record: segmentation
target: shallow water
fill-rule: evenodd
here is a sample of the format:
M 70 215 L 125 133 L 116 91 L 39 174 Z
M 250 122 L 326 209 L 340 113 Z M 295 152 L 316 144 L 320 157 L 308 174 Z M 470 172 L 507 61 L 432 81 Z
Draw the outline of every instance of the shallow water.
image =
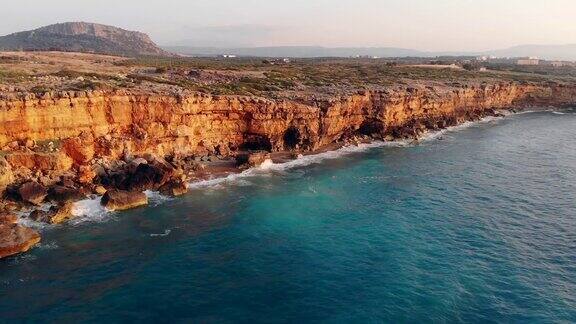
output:
M 328 321 L 333 322 L 576 322 L 576 113 L 567 110 L 564 115 L 545 112 L 516 115 L 444 133 L 417 146 L 373 147 L 361 152 L 330 153 L 322 158 L 299 160 L 288 167 L 271 165 L 234 178 L 199 185 L 182 199 L 164 200 L 153 196 L 154 206 L 122 213 L 94 212 L 96 204 L 85 203 L 82 207 L 91 214 L 69 225 L 44 229 L 43 245 L 27 254 L 0 261 L 0 321 L 105 321 L 276 322 Z

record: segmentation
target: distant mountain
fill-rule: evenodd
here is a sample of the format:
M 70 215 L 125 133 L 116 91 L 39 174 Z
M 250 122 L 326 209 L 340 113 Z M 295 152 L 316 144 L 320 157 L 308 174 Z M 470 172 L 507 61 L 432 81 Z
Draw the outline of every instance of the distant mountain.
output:
M 318 57 L 346 57 L 355 56 L 400 57 L 428 57 L 451 56 L 468 56 L 491 55 L 502 57 L 523 57 L 536 56 L 543 59 L 554 60 L 565 60 L 576 61 L 576 44 L 569 45 L 526 45 L 513 47 L 506 49 L 489 51 L 467 52 L 428 52 L 409 49 L 389 47 L 347 47 L 335 48 L 311 46 L 295 46 L 261 47 L 224 48 L 212 47 L 170 46 L 164 49 L 181 54 L 195 56 L 211 56 L 225 54 L 233 54 L 241 56 L 272 57 L 301 57 L 305 58 Z
M 490 51 L 486 52 L 487 54 L 502 57 L 526 57 L 533 56 L 550 60 L 565 60 L 572 61 L 576 60 L 576 44 L 568 44 L 566 45 L 525 45 L 517 46 L 506 49 Z
M 369 48 L 359 48 L 349 47 L 333 48 L 313 46 L 290 46 L 268 47 L 223 48 L 211 47 L 170 46 L 172 47 L 165 47 L 166 50 L 185 55 L 200 56 L 209 56 L 225 54 L 233 54 L 241 56 L 270 57 L 300 57 L 304 58 L 319 57 L 347 57 L 359 55 L 364 56 L 391 57 L 421 57 L 432 56 L 428 53 L 409 49 L 387 47 Z
M 30 31 L 20 32 L 0 37 L 0 50 L 37 50 L 41 51 L 50 50 L 84 52 L 128 56 L 153 55 L 169 55 L 169 53 L 159 47 L 145 33 L 124 30 L 119 28 L 99 24 L 80 22 L 67 22 L 43 27 Z

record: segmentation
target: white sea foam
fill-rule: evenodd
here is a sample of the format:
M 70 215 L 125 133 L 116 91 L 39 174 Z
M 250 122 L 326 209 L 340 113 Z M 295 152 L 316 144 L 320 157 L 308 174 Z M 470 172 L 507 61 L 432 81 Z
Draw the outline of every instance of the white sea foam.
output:
M 71 224 L 76 225 L 85 222 L 89 221 L 98 222 L 105 221 L 113 212 L 108 210 L 100 204 L 101 196 L 96 196 L 76 202 L 75 201 L 72 211 L 72 213 L 75 217 L 71 220 Z
M 419 142 L 425 142 L 437 139 L 444 135 L 448 133 L 459 131 L 475 126 L 486 123 L 494 122 L 502 120 L 505 117 L 498 117 L 488 116 L 478 121 L 472 122 L 474 121 L 469 121 L 455 126 L 451 126 L 441 130 L 435 131 L 431 131 L 424 134 L 419 140 Z
M 160 193 L 155 191 L 149 190 L 147 190 L 144 192 L 148 198 L 149 202 L 149 205 L 156 206 L 157 206 L 167 201 L 173 200 L 174 198 L 163 195 Z
M 564 115 L 567 113 L 556 111 L 552 111 L 552 114 L 560 115 Z
M 47 228 L 53 227 L 54 225 L 47 224 L 42 222 L 37 222 L 28 217 L 33 210 L 34 209 L 25 209 L 15 213 L 18 218 L 18 224 L 38 230 L 43 230 Z M 46 203 L 39 206 L 35 207 L 35 209 L 46 211 L 48 211 L 53 204 Z
M 41 249 L 46 250 L 54 250 L 59 248 L 59 247 L 56 242 L 52 241 L 54 242 L 42 243 L 41 243 L 37 246 Z
M 86 222 L 100 222 L 105 221 L 114 215 L 116 213 L 109 210 L 100 204 L 101 196 L 93 196 L 93 197 L 75 202 L 71 213 L 75 216 L 69 223 L 73 225 L 77 225 Z M 147 196 L 149 200 L 149 205 L 156 206 L 172 199 L 174 199 L 169 197 L 161 195 L 160 193 L 148 190 L 144 192 Z
M 354 153 L 363 152 L 373 148 L 389 146 L 401 147 L 410 145 L 410 141 L 395 141 L 391 142 L 375 141 L 377 142 L 363 144 L 346 146 L 336 150 L 308 155 L 298 155 L 298 159 L 282 163 L 275 163 L 271 160 L 267 160 L 257 167 L 246 170 L 240 173 L 230 174 L 224 177 L 216 178 L 193 182 L 189 184 L 189 189 L 200 189 L 207 188 L 216 189 L 223 188 L 223 184 L 233 184 L 246 185 L 245 178 L 257 176 L 261 176 L 270 175 L 271 172 L 285 171 L 289 169 L 322 163 L 324 161 L 330 159 L 336 159 Z
M 172 230 L 168 229 L 163 232 L 165 233 L 155 234 L 156 233 L 150 234 L 150 237 L 163 237 L 167 236 L 172 232 L 170 231 Z

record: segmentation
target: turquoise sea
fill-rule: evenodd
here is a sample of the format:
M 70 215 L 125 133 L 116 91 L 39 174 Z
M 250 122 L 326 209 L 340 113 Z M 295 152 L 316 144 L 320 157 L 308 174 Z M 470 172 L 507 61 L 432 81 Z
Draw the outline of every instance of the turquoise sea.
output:
M 0 322 L 172 322 L 207 323 L 333 322 L 338 323 L 543 323 L 576 322 L 576 110 L 541 112 L 519 114 L 455 129 L 435 136 L 417 145 L 379 145 L 303 158 L 287 165 L 269 165 L 235 178 L 199 184 L 184 198 L 168 200 L 153 196 L 152 206 L 121 213 L 102 213 L 92 201 L 83 205 L 89 214 L 69 225 L 43 229 L 43 244 L 29 253 L 0 261 Z

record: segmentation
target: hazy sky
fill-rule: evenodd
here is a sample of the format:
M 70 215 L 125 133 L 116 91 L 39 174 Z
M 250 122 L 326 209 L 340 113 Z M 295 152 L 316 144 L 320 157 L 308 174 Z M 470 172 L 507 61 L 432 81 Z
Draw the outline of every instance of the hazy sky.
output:
M 401 47 L 425 50 L 478 50 L 502 48 L 522 44 L 557 44 L 576 43 L 576 0 L 283 0 L 51 0 L 19 0 L 15 1 L 3 1 L 0 10 L 0 35 L 30 29 L 57 22 L 72 21 L 85 21 L 109 24 L 127 29 L 145 31 L 158 43 L 164 45 L 184 44 L 199 46 L 247 46 L 290 45 L 355 46 L 382 46 Z

